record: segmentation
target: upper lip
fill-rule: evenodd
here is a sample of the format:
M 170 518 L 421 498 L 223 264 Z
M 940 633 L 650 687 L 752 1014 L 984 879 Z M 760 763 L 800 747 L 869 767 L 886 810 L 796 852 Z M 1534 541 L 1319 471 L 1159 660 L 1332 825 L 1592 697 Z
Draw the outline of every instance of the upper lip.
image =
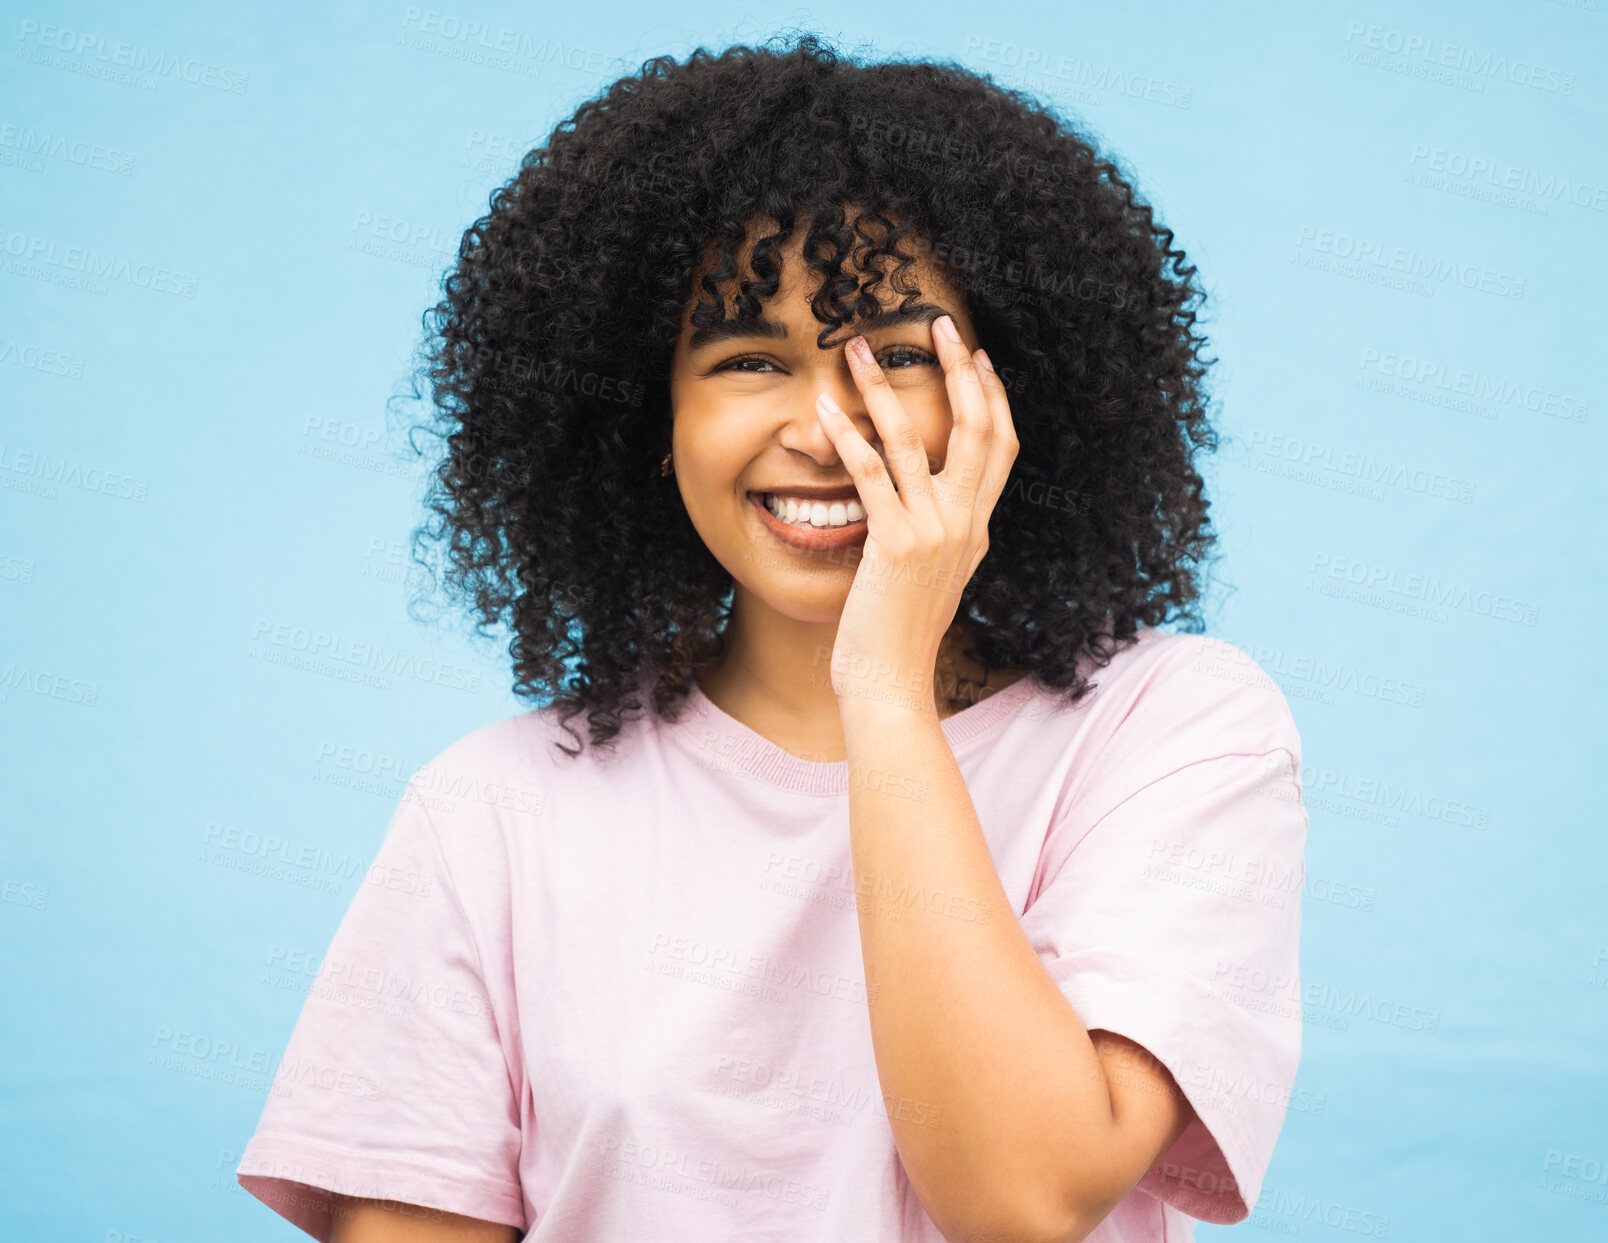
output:
M 853 484 L 835 486 L 813 485 L 781 485 L 751 490 L 758 494 L 766 494 L 807 498 L 824 502 L 837 500 L 858 499 L 858 492 Z

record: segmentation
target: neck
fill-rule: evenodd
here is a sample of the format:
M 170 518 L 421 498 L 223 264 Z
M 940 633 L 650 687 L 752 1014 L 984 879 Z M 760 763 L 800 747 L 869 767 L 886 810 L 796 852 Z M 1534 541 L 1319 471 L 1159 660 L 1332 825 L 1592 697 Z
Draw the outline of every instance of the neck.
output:
M 719 704 L 721 695 L 736 703 L 769 705 L 778 713 L 808 724 L 837 721 L 840 709 L 831 682 L 831 658 L 837 632 L 837 621 L 803 622 L 777 612 L 739 586 L 735 593 L 732 616 L 727 626 L 723 651 L 717 662 L 698 677 L 701 687 Z
M 840 708 L 831 681 L 831 661 L 838 621 L 805 622 L 784 616 L 739 587 L 720 659 L 699 675 L 698 682 L 705 695 L 721 709 L 797 755 L 821 762 L 837 762 L 845 757 Z M 945 718 L 996 692 L 1005 679 L 964 655 L 970 636 L 968 628 L 957 622 L 942 640 L 935 673 L 934 694 L 940 716 Z

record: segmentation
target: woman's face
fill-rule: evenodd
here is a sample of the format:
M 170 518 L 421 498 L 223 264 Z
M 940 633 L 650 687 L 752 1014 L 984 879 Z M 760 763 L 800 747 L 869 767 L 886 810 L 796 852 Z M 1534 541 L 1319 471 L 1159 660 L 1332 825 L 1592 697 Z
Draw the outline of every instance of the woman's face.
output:
M 814 412 L 818 393 L 829 393 L 886 463 L 886 453 L 847 363 L 843 346 L 858 331 L 864 335 L 889 384 L 920 433 L 932 472 L 943 468 L 953 418 L 942 372 L 933 343 L 931 323 L 939 314 L 951 314 L 965 344 L 974 351 L 979 343 L 962 297 L 925 263 L 912 267 L 923 293 L 905 322 L 860 320 L 832 334 L 833 347 L 819 349 L 816 337 L 823 327 L 808 307 L 814 287 L 800 256 L 802 228 L 788 241 L 779 292 L 763 304 L 761 326 L 723 324 L 717 340 L 691 329 L 689 305 L 672 361 L 673 472 L 690 519 L 711 552 L 743 588 L 780 614 L 804 623 L 836 622 L 844 606 L 864 542 L 863 511 L 853 506 L 853 479 Z M 796 534 L 797 506 L 786 528 L 759 508 L 763 494 L 805 502 L 804 492 L 842 492 L 845 518 L 863 517 L 846 544 L 824 532 Z M 881 289 L 883 311 L 898 305 L 900 296 Z M 829 522 L 833 497 L 823 498 Z

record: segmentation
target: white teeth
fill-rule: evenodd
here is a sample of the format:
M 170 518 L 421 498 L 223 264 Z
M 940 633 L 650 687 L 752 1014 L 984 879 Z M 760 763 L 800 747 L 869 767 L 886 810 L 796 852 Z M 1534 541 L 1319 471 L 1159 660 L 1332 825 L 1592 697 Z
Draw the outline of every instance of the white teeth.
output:
M 867 516 L 857 499 L 852 498 L 846 501 L 816 502 L 803 501 L 797 498 L 780 498 L 767 493 L 763 499 L 767 509 L 781 520 L 796 525 L 808 525 L 820 528 L 843 526 L 862 520 Z

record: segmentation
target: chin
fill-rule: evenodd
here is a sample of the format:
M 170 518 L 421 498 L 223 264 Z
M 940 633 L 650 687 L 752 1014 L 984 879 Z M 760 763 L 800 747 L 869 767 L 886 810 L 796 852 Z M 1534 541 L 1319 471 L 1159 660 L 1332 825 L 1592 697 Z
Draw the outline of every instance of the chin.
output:
M 781 583 L 769 585 L 766 591 L 756 593 L 776 612 L 796 622 L 819 625 L 836 623 L 841 617 L 849 592 L 851 578 L 838 585 L 829 581 L 793 585 Z
M 815 625 L 834 624 L 840 619 L 854 580 L 853 571 L 840 565 L 825 567 L 812 573 L 802 569 L 768 567 L 761 573 L 753 573 L 755 567 L 749 562 L 744 576 L 732 575 L 740 587 L 778 614 L 798 623 Z

